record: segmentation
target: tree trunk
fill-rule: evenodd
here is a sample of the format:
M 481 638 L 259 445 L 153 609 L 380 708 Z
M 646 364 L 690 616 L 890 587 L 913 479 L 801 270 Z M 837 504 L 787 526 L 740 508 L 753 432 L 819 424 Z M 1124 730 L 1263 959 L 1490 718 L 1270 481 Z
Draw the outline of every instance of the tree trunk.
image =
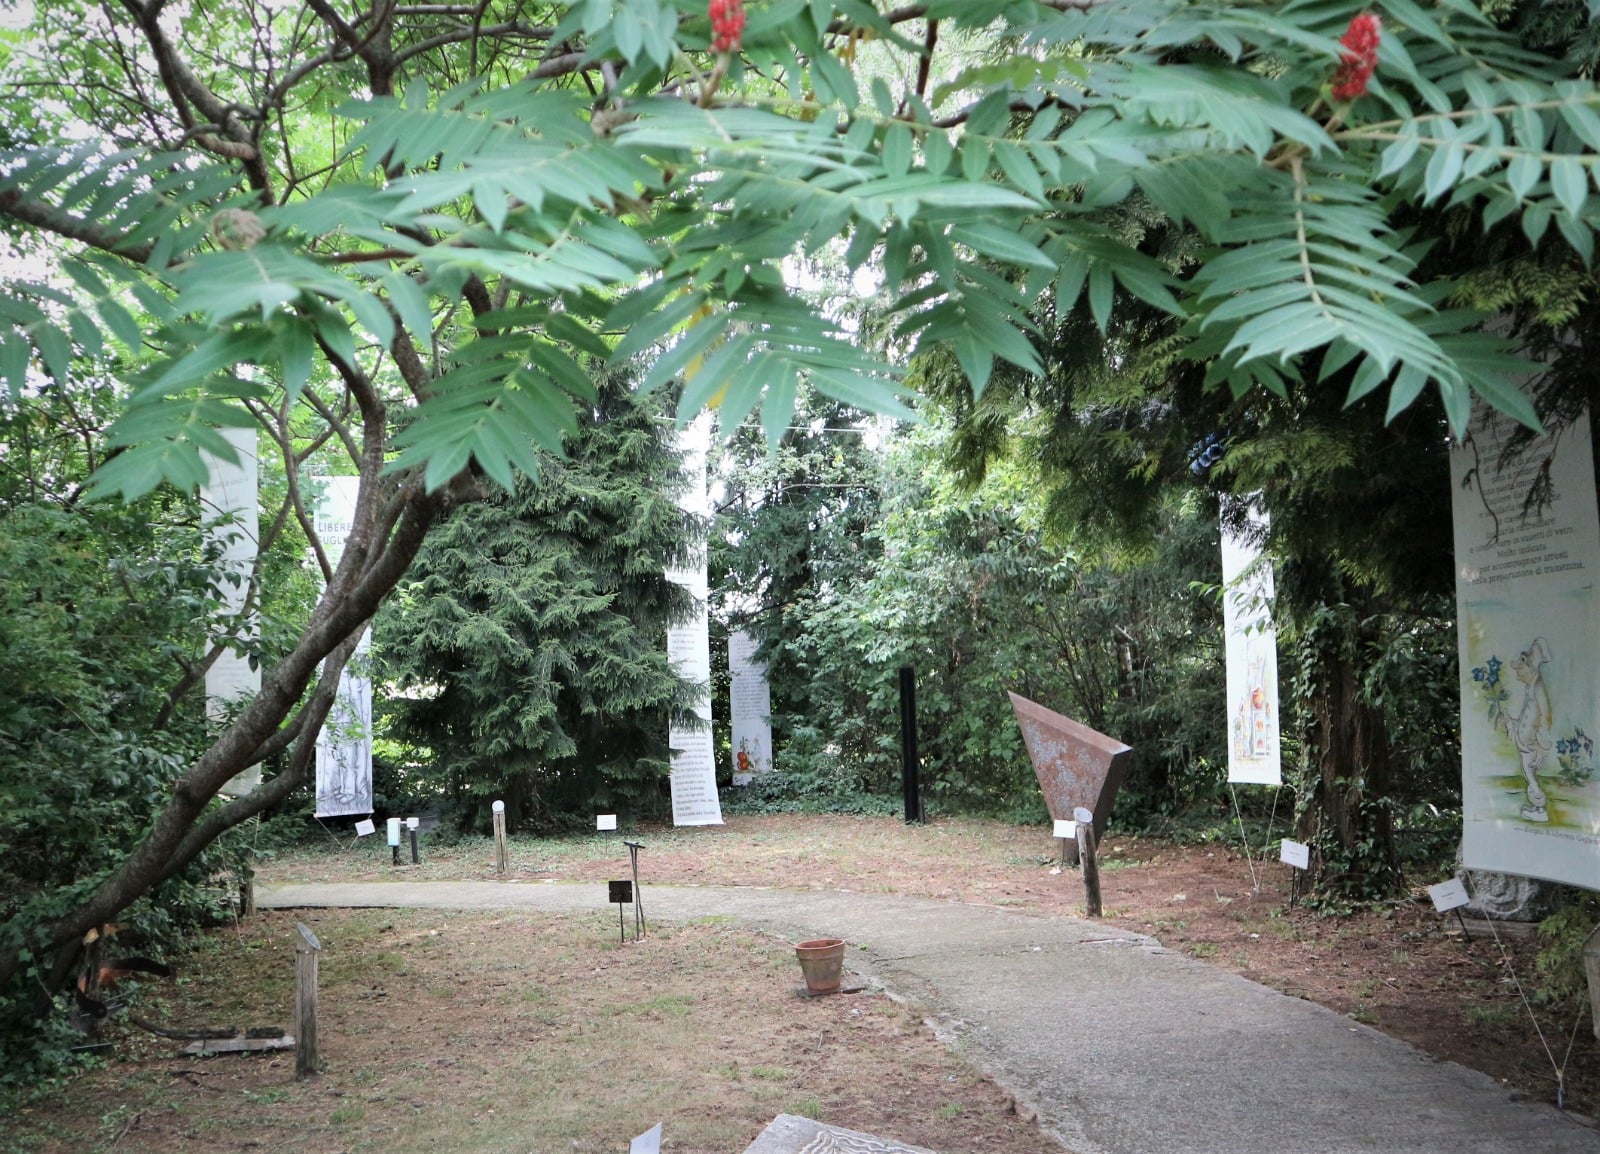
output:
M 24 946 L 53 957 L 48 993 L 59 990 L 67 979 L 86 930 L 108 921 L 185 865 L 215 837 L 278 800 L 305 779 L 316 735 L 333 698 L 333 686 L 363 627 L 406 570 L 426 534 L 450 500 L 450 493 L 423 494 L 414 481 L 412 492 L 368 556 L 362 558 L 348 543 L 338 579 L 329 587 L 295 649 L 264 680 L 261 690 L 206 752 L 174 783 L 171 795 L 146 836 L 85 899 L 54 922 L 34 941 L 15 940 L 0 951 L 0 989 L 9 984 L 18 971 Z M 259 761 L 284 731 L 280 728 L 297 712 L 303 724 L 297 726 L 290 770 L 250 795 L 239 798 L 202 819 L 207 806 L 230 778 Z M 320 692 L 302 704 L 302 698 L 321 668 Z
M 1364 699 L 1356 656 L 1368 649 L 1372 640 L 1350 606 L 1329 609 L 1322 628 L 1314 632 L 1304 656 L 1310 688 L 1306 703 L 1309 719 L 1303 747 L 1307 771 L 1298 826 L 1299 837 L 1314 848 L 1313 879 L 1317 892 L 1363 900 L 1391 894 L 1401 881 L 1388 799 L 1390 791 L 1391 749 L 1382 711 Z

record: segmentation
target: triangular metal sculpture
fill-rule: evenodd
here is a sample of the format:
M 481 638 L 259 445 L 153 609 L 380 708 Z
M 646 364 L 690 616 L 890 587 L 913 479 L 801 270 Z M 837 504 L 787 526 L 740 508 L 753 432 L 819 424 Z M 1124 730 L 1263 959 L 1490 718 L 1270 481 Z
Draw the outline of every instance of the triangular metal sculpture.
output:
M 1012 692 L 1010 699 L 1052 819 L 1070 820 L 1079 806 L 1092 812 L 1097 833 L 1103 833 L 1117 791 L 1125 775 L 1131 747 Z

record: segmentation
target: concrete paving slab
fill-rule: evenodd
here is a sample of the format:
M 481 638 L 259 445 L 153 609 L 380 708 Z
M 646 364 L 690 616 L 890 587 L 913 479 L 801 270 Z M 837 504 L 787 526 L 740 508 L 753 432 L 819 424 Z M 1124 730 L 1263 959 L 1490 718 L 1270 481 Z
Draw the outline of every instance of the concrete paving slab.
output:
M 779 1114 L 745 1150 L 742 1154 L 935 1154 L 926 1148 L 907 1145 L 861 1132 L 830 1125 L 795 1115 Z
M 1489 1077 L 1453 1064 L 1437 1062 L 1409 1046 L 1319 1006 L 1286 996 L 1164 948 L 1154 939 L 1093 922 L 882 894 L 823 893 L 744 887 L 645 886 L 641 892 L 647 919 L 732 918 L 796 940 L 829 935 L 849 942 L 846 966 L 916 1004 L 943 1035 L 1017 1097 L 1074 1154 L 1497 1154 L 1600 1154 L 1600 1132 L 1574 1116 L 1512 1097 Z M 602 883 L 401 882 L 258 886 L 258 907 L 318 906 L 519 909 L 613 914 Z

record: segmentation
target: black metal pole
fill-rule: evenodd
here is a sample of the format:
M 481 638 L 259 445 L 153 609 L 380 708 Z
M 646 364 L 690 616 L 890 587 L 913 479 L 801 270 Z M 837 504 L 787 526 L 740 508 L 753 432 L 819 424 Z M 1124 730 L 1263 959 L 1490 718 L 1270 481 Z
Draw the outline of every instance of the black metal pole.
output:
M 413 864 L 420 864 L 418 845 L 418 829 L 413 825 L 410 829 L 410 840 L 411 856 Z
M 905 820 L 908 824 L 921 822 L 923 817 L 919 789 L 919 759 L 917 745 L 917 723 L 915 693 L 915 673 L 913 667 L 906 666 L 899 669 L 899 686 L 902 754 L 902 773 Z

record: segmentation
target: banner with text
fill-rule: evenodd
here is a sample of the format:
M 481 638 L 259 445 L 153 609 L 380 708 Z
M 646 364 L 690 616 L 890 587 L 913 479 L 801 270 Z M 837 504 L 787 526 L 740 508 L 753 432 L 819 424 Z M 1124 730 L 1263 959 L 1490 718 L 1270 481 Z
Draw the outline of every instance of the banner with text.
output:
M 1264 535 L 1268 516 L 1252 504 L 1244 532 L 1235 534 L 1224 528 L 1221 537 L 1229 745 L 1228 780 L 1233 783 L 1281 785 L 1276 637 L 1270 614 L 1274 583 L 1270 561 L 1262 557 L 1257 541 Z
M 1600 673 L 1592 652 L 1600 627 L 1594 584 L 1600 569 L 1600 515 L 1597 510 L 1592 441 L 1587 410 L 1556 434 L 1528 438 L 1515 421 L 1486 407 L 1478 407 L 1466 437 L 1451 450 L 1463 763 L 1463 860 L 1467 867 L 1600 889 L 1600 783 L 1594 779 L 1594 734 L 1600 730 Z
M 733 784 L 748 785 L 755 776 L 770 771 L 772 742 L 770 722 L 771 705 L 766 666 L 753 658 L 759 644 L 753 636 L 743 630 L 730 633 L 728 643 L 730 683 L 730 711 L 733 764 Z
M 244 652 L 258 636 L 255 611 L 247 611 L 247 599 L 258 550 L 259 521 L 257 435 L 256 428 L 225 428 L 217 430 L 238 455 L 238 462 L 229 462 L 204 451 L 200 454 L 209 476 L 199 493 L 202 520 L 208 539 L 220 550 L 219 565 L 224 575 L 217 585 L 221 596 L 220 625 L 211 638 L 213 643 L 228 641 L 240 648 L 224 649 L 204 675 L 208 717 L 219 722 L 260 691 L 260 665 L 252 666 Z M 261 784 L 261 770 L 258 764 L 231 778 L 220 792 L 232 796 L 247 795 Z
M 364 630 L 356 652 L 342 673 L 336 699 L 318 736 L 316 748 L 316 817 L 373 813 L 372 754 L 372 684 L 369 674 L 369 634 Z M 313 524 L 330 566 L 336 569 L 352 526 L 359 489 L 358 477 L 316 478 L 321 491 Z
M 710 686 L 711 670 L 707 602 L 709 589 L 704 547 L 697 549 L 686 566 L 667 570 L 668 579 L 685 587 L 695 600 L 696 610 L 689 620 L 667 630 L 667 654 L 679 677 L 700 686 L 694 711 L 703 724 L 693 727 L 673 725 L 668 732 L 672 751 L 670 781 L 674 824 L 681 826 L 722 824 L 712 740 Z M 706 412 L 680 432 L 678 441 L 689 483 L 677 502 L 682 509 L 703 520 L 709 516 L 706 474 L 706 461 L 711 439 L 711 415 Z

